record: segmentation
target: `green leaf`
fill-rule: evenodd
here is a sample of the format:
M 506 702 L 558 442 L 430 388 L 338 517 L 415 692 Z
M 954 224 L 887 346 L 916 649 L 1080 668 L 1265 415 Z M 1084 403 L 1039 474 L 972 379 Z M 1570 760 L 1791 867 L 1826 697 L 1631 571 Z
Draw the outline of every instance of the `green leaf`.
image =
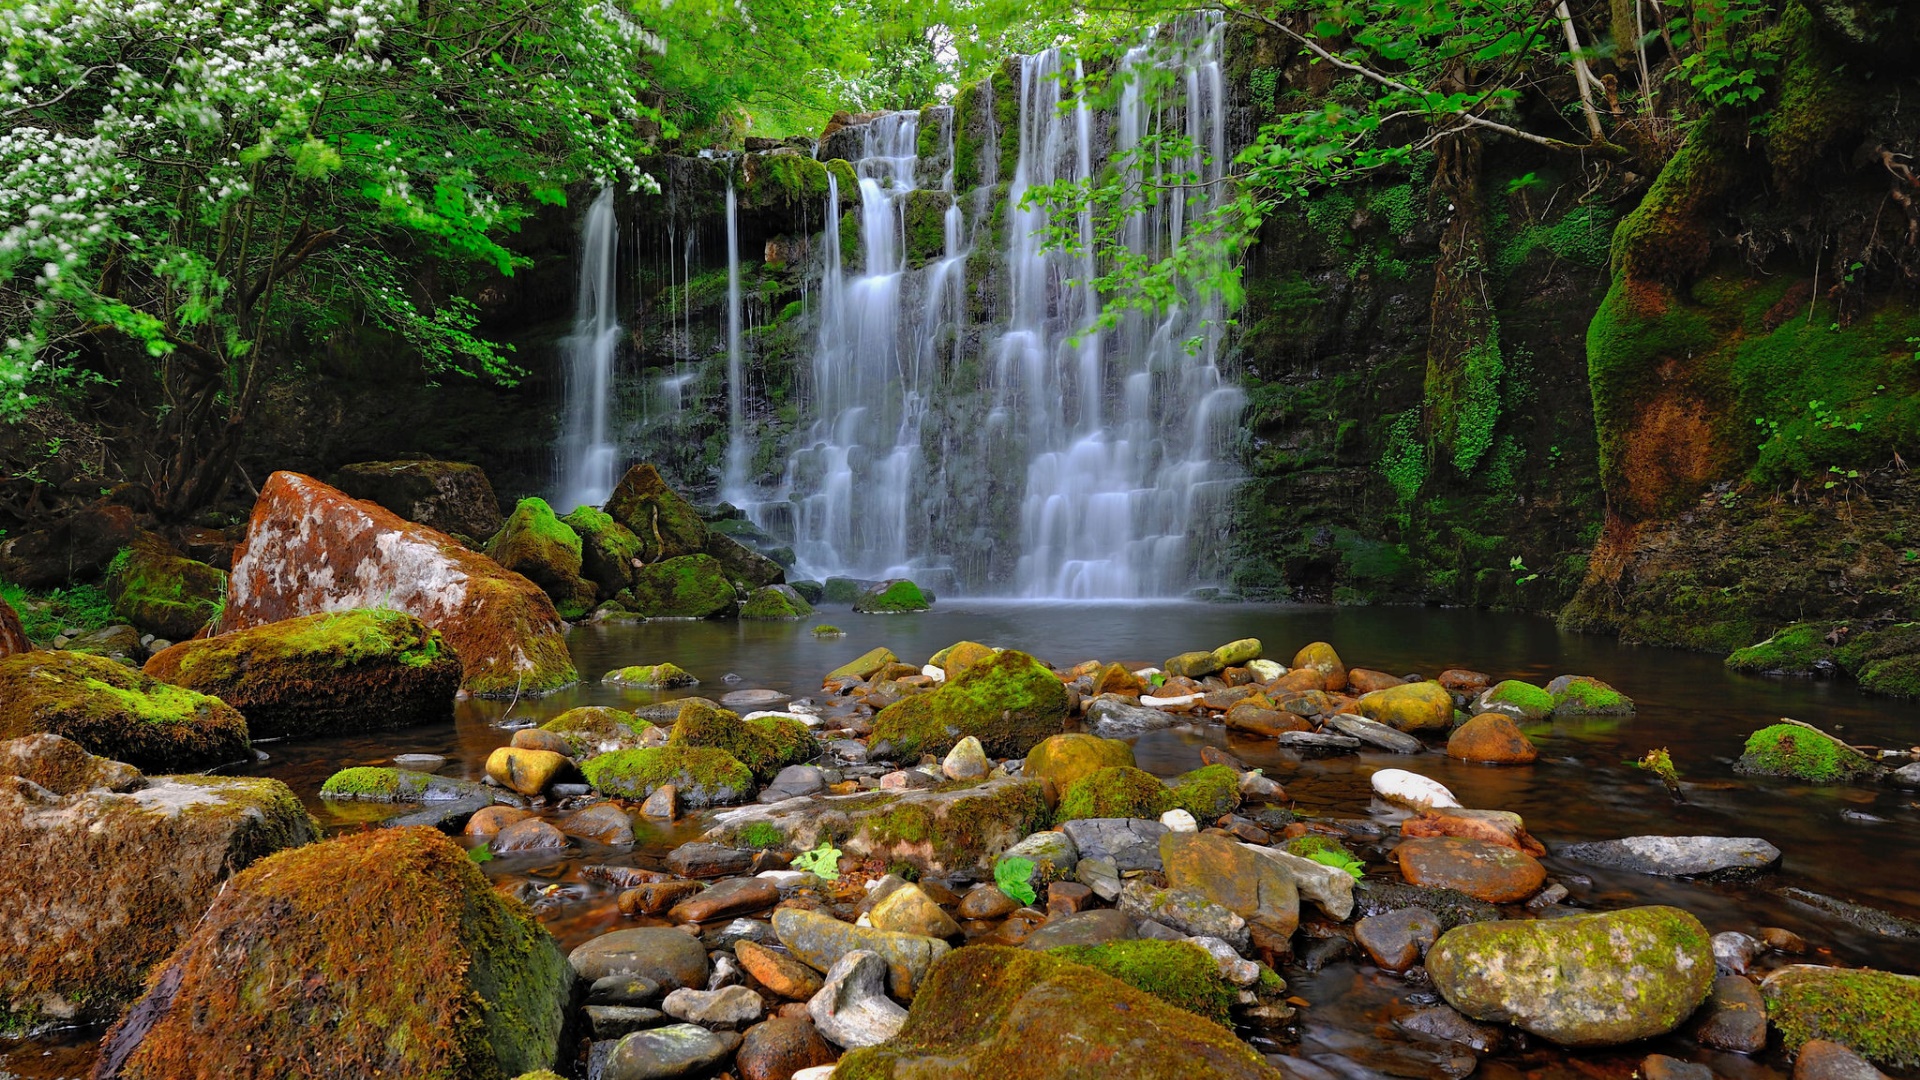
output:
M 996 884 L 1005 895 L 1024 905 L 1031 906 L 1038 899 L 1030 882 L 1036 864 L 1031 860 L 1023 857 L 1007 857 L 1000 860 L 995 864 L 994 873 Z
M 830 841 L 823 840 L 818 847 L 801 854 L 794 859 L 792 865 L 794 869 L 812 873 L 826 881 L 834 881 L 840 877 L 837 867 L 842 852 L 832 846 Z

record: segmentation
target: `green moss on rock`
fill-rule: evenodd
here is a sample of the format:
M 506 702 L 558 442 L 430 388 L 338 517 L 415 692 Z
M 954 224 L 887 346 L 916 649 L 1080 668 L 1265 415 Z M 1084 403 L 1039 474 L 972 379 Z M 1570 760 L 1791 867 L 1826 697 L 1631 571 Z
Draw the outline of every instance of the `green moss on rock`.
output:
M 636 560 L 644 554 L 639 536 L 604 511 L 588 506 L 581 506 L 558 520 L 579 537 L 581 548 L 581 575 L 596 585 L 601 595 L 611 596 L 630 586 Z
M 756 823 L 777 827 L 790 850 L 805 850 L 827 840 L 848 853 L 941 873 L 960 868 L 984 871 L 1002 852 L 1050 824 L 1050 810 L 1042 783 L 1019 777 L 1000 777 L 973 783 L 958 782 L 904 793 L 876 792 L 860 796 L 747 807 L 725 812 L 703 838 L 713 842 L 742 847 Z
M 1051 736 L 1035 746 L 1027 755 L 1021 775 L 1046 779 L 1052 782 L 1058 791 L 1063 791 L 1075 781 L 1098 769 L 1106 767 L 1133 767 L 1135 762 L 1132 746 L 1123 740 L 1107 739 L 1089 734 L 1075 732 Z
M 1171 785 L 1171 807 L 1185 809 L 1203 826 L 1240 807 L 1239 773 L 1228 765 L 1215 764 L 1201 767 L 1176 778 Z
M 653 465 L 643 463 L 630 468 L 616 487 L 605 507 L 606 512 L 638 537 L 646 561 L 653 562 L 703 552 L 708 546 L 709 530 L 695 507 L 667 485 Z
M 666 784 L 676 786 L 682 804 L 695 809 L 741 802 L 750 796 L 754 787 L 754 772 L 722 749 L 681 744 L 603 753 L 583 762 L 579 767 L 595 790 L 607 795 L 630 799 L 643 799 Z
M 45 732 L 68 738 L 92 753 L 148 770 L 190 769 L 250 759 L 249 730 L 241 713 L 218 698 L 161 682 L 110 659 L 69 652 L 41 651 L 0 658 L 0 739 Z
M 1826 734 L 1800 725 L 1783 723 L 1768 726 L 1752 734 L 1746 742 L 1744 753 L 1735 764 L 1736 771 L 1750 775 L 1789 777 L 1820 783 L 1840 782 L 1875 771 L 1875 766 L 1864 755 Z
M 629 666 L 608 672 L 602 679 L 603 684 L 644 689 L 675 689 L 700 685 L 698 679 L 671 662 L 664 662 L 658 664 Z
M 1222 978 L 1218 963 L 1205 949 L 1185 941 L 1134 940 L 1113 942 L 1095 946 L 1066 946 L 1048 950 L 1053 955 L 1090 967 L 1175 1006 L 1224 1026 L 1231 1025 L 1230 1007 L 1237 1001 L 1237 991 Z
M 1056 1080 L 1063 1077 L 1211 1077 L 1217 1080 L 1279 1080 L 1281 1075 L 1228 1029 L 1085 965 L 1051 954 L 982 945 L 955 950 L 936 967 L 914 998 L 905 1027 L 887 1044 L 851 1051 L 837 1064 L 835 1080 L 895 1080 L 934 1076 L 991 1076 L 999 1080 Z
M 1023 756 L 1043 739 L 1059 733 L 1067 714 L 1066 688 L 1049 668 L 1025 653 L 1007 650 L 977 664 L 931 692 L 910 697 L 885 708 L 877 715 L 870 747 L 884 743 L 893 757 L 910 760 L 923 753 L 944 754 L 968 734 L 978 738 L 987 754 L 999 758 Z
M 223 608 L 229 575 L 211 566 L 146 545 L 123 551 L 109 566 L 105 587 L 116 615 L 142 630 L 172 641 L 189 639 L 218 618 Z
M 1920 1066 L 1920 978 L 1885 972 L 1796 965 L 1772 973 L 1763 984 L 1768 1016 L 1789 1053 L 1796 1053 L 1808 1040 L 1821 1039 L 1837 1042 L 1888 1068 L 1912 1069 Z
M 907 579 L 893 579 L 875 584 L 861 594 L 854 603 L 855 612 L 889 614 L 919 612 L 930 608 L 931 602 L 917 584 Z
M 174 645 L 151 658 L 144 669 L 149 676 L 220 698 L 246 715 L 253 739 L 390 730 L 453 719 L 453 703 L 462 678 L 462 662 L 440 634 L 408 613 L 387 609 L 363 609 L 315 614 Z
M 403 828 L 357 834 L 275 855 L 234 877 L 198 926 L 149 983 L 148 996 L 104 1039 L 102 1059 L 120 1063 L 113 1075 L 128 1080 L 203 1080 L 301 1075 L 452 1077 L 497 1080 L 556 1062 L 573 974 L 558 945 L 523 906 L 497 893 L 461 847 L 431 828 Z
M 1475 711 L 1498 713 L 1521 721 L 1535 721 L 1547 718 L 1555 707 L 1554 696 L 1542 688 L 1517 680 L 1506 680 L 1496 684 L 1481 694 L 1475 703 Z
M 1815 623 L 1797 623 L 1779 630 L 1763 641 L 1733 651 L 1723 662 L 1729 669 L 1760 674 L 1793 675 L 1812 675 L 1833 662 L 1833 646 L 1827 639 L 1831 626 Z
M 1175 794 L 1159 779 L 1139 769 L 1130 767 L 1105 767 L 1088 774 L 1070 784 L 1063 793 L 1055 817 L 1056 823 L 1091 818 L 1134 818 L 1157 819 L 1175 804 Z
M 635 570 L 629 609 L 649 618 L 707 618 L 731 613 L 737 600 L 736 591 L 720 562 L 708 554 L 691 554 L 670 558 Z
M 1585 676 L 1562 675 L 1549 682 L 1545 690 L 1552 696 L 1554 717 L 1585 716 L 1616 716 L 1631 715 L 1636 711 L 1633 701 L 1623 693 L 1601 680 Z
M 721 750 L 749 769 L 757 780 L 766 782 L 788 765 L 800 763 L 818 755 L 819 745 L 802 722 L 782 717 L 764 717 L 745 722 L 735 712 L 716 708 L 701 700 L 689 700 L 681 708 L 669 738 L 669 746 L 703 747 Z
M 805 618 L 815 610 L 797 591 L 786 585 L 770 585 L 754 590 L 742 605 L 739 616 L 744 619 L 762 619 L 773 620 Z
M 528 578 L 547 593 L 562 618 L 577 619 L 591 610 L 595 597 L 593 586 L 582 578 L 583 546 L 580 536 L 557 517 L 549 504 L 537 497 L 522 499 L 487 545 L 486 554 L 501 565 Z
M 610 707 L 587 706 L 568 710 L 542 725 L 542 729 L 558 734 L 567 741 L 575 757 L 583 758 L 618 750 L 637 748 L 644 733 L 653 726 L 650 722 L 628 712 Z

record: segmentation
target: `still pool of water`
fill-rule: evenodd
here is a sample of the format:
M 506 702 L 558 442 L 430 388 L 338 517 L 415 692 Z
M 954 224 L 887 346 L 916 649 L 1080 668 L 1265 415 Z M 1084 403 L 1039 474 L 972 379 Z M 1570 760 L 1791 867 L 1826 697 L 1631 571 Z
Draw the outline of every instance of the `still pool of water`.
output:
M 1435 750 L 1411 757 L 1377 753 L 1304 761 L 1271 743 L 1208 725 L 1154 733 L 1136 746 L 1141 766 L 1166 777 L 1196 767 L 1203 745 L 1223 746 L 1284 784 L 1300 812 L 1345 819 L 1379 814 L 1366 778 L 1379 768 L 1409 768 L 1447 784 L 1465 805 L 1516 811 L 1551 849 L 1567 842 L 1648 833 L 1762 836 L 1785 853 L 1781 872 L 1752 885 L 1708 885 L 1605 872 L 1549 856 L 1549 871 L 1572 890 L 1570 904 L 1603 909 L 1638 903 L 1672 903 L 1697 913 L 1712 931 L 1780 926 L 1801 934 L 1832 961 L 1920 972 L 1920 940 L 1861 931 L 1780 893 L 1795 886 L 1920 920 L 1920 796 L 1888 787 L 1812 785 L 1737 776 L 1730 767 L 1748 733 L 1785 715 L 1815 724 L 1858 744 L 1905 748 L 1920 745 L 1920 705 L 1863 695 L 1850 685 L 1732 675 L 1712 656 L 1622 645 L 1609 639 L 1561 632 L 1545 618 L 1415 607 L 1338 608 L 1244 605 L 943 601 L 931 612 L 909 616 L 868 616 L 830 610 L 802 622 L 665 622 L 582 625 L 568 639 L 585 682 L 538 701 L 462 701 L 455 722 L 382 735 L 266 745 L 270 760 L 255 771 L 289 782 L 330 828 L 358 828 L 368 808 L 334 808 L 315 797 L 326 775 L 349 764 L 381 764 L 397 752 L 431 752 L 449 756 L 448 774 L 478 779 L 487 753 L 507 740 L 507 729 L 586 704 L 634 707 L 664 697 L 758 688 L 817 695 L 823 673 L 879 644 L 914 663 L 963 638 L 1024 650 L 1060 667 L 1088 659 L 1157 664 L 1169 655 L 1251 635 L 1283 661 L 1309 640 L 1331 641 L 1350 665 L 1431 676 L 1450 666 L 1541 683 L 1564 672 L 1597 676 L 1631 695 L 1640 707 L 1634 717 L 1541 725 L 1531 731 L 1542 755 L 1534 765 L 1496 768 L 1456 763 Z M 1307 1001 L 1299 1053 L 1341 1076 L 1458 1076 L 1464 1064 L 1452 1049 L 1398 1035 L 1389 1023 L 1418 991 L 1368 966 L 1342 960 L 1315 974 L 1289 973 Z M 654 865 L 664 850 L 698 833 L 698 821 L 645 834 L 634 853 L 580 851 L 567 859 L 497 859 L 485 865 L 495 878 L 532 880 L 552 893 L 540 915 L 567 947 L 622 924 L 610 888 L 583 880 L 578 867 L 596 862 Z M 1540 1049 L 1490 1059 L 1481 1071 L 1502 1076 L 1627 1074 L 1649 1047 L 1578 1055 Z M 38 1077 L 84 1074 L 91 1051 L 81 1039 L 0 1048 L 0 1069 Z M 598 676 L 616 667 L 671 660 L 703 680 L 700 688 L 664 696 L 603 686 Z M 1781 1062 L 1710 1054 L 1675 1036 L 1653 1048 L 1706 1062 L 1728 1077 L 1779 1075 Z M 1668 747 L 1683 776 L 1686 803 L 1676 806 L 1654 779 L 1627 764 L 1654 747 Z M 844 638 L 816 638 L 810 628 L 828 621 L 846 630 Z M 1381 850 L 1361 850 L 1380 874 Z

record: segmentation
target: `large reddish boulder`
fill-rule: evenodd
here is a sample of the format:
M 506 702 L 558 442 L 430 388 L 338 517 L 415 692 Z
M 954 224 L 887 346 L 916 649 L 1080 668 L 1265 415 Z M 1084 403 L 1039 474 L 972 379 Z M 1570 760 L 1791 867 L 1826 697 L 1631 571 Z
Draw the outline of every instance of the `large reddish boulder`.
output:
M 4 598 L 0 598 L 0 658 L 19 653 L 31 651 L 33 647 L 24 630 L 19 616 Z
M 578 680 L 564 637 L 565 626 L 547 595 L 529 580 L 466 548 L 444 533 L 405 520 L 376 504 L 356 500 L 308 476 L 276 471 L 264 485 L 236 560 L 221 628 L 224 633 L 325 611 L 389 607 L 410 613 L 442 633 L 459 654 L 464 666 L 463 688 L 481 697 L 547 693 Z

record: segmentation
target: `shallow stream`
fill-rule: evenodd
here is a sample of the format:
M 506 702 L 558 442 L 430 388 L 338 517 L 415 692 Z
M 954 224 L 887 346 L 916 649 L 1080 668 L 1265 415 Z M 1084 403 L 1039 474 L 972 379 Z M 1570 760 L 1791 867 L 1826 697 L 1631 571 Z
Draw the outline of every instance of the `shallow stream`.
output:
M 915 663 L 963 638 L 1025 650 L 1061 668 L 1089 658 L 1153 665 L 1173 654 L 1251 635 L 1283 662 L 1308 641 L 1328 640 L 1349 665 L 1431 676 L 1450 666 L 1542 683 L 1563 672 L 1597 676 L 1636 699 L 1637 715 L 1530 728 L 1542 755 L 1534 765 L 1491 767 L 1454 762 L 1435 748 L 1413 758 L 1380 752 L 1304 761 L 1268 741 L 1208 725 L 1149 734 L 1135 748 L 1140 767 L 1167 777 L 1198 766 L 1203 745 L 1222 746 L 1283 784 L 1303 815 L 1364 819 L 1384 810 L 1372 798 L 1368 778 L 1378 768 L 1407 768 L 1443 782 L 1467 806 L 1515 811 L 1551 850 L 1567 842 L 1651 833 L 1761 836 L 1785 853 L 1780 871 L 1749 885 L 1690 883 L 1599 870 L 1548 856 L 1549 874 L 1570 889 L 1572 906 L 1603 909 L 1666 902 L 1694 911 L 1712 932 L 1780 926 L 1803 936 L 1815 951 L 1805 959 L 1920 973 L 1920 938 L 1873 934 L 1780 893 L 1793 886 L 1920 921 L 1920 796 L 1888 787 L 1813 785 L 1737 776 L 1730 767 L 1748 733 L 1785 715 L 1817 725 L 1857 744 L 1904 748 L 1920 745 L 1920 705 L 1862 695 L 1849 684 L 1765 679 L 1728 673 L 1712 656 L 1627 646 L 1605 638 L 1562 633 L 1546 618 L 1414 607 L 1340 608 L 1169 603 L 1020 603 L 961 600 L 915 616 L 868 616 L 828 610 L 802 622 L 665 622 L 583 625 L 569 639 L 583 684 L 541 701 L 462 701 L 455 723 L 374 736 L 263 745 L 271 759 L 256 770 L 292 785 L 329 829 L 352 829 L 390 813 L 382 808 L 321 802 L 315 794 L 326 776 L 347 765 L 384 764 L 396 753 L 425 752 L 449 757 L 444 773 L 479 780 L 487 753 L 508 741 L 507 729 L 587 704 L 635 707 L 660 698 L 764 687 L 803 696 L 818 693 L 821 675 L 878 644 Z M 1405 1034 L 1391 1020 L 1436 999 L 1430 990 L 1347 955 L 1314 972 L 1286 970 L 1294 994 L 1304 999 L 1297 1043 L 1259 1043 L 1301 1080 L 1460 1076 L 1474 1067 L 1471 1053 Z M 540 916 L 567 949 L 620 924 L 613 886 L 583 881 L 579 867 L 599 863 L 651 866 L 672 847 L 699 834 L 698 820 L 684 820 L 669 830 L 636 823 L 641 841 L 630 851 L 570 849 L 566 857 L 497 858 L 483 866 L 495 878 L 524 877 L 546 886 Z M 1647 1044 L 1579 1054 L 1544 1046 L 1506 1051 L 1478 1064 L 1487 1077 L 1628 1076 L 1649 1051 L 1699 1061 L 1733 1080 L 1786 1076 L 1791 1070 L 1777 1053 L 1750 1058 L 1707 1050 L 1678 1034 Z M 64 1040 L 0 1046 L 0 1073 L 37 1078 L 85 1076 L 91 1067 L 91 1033 Z M 614 667 L 671 660 L 703 680 L 700 688 L 664 695 L 605 687 L 597 678 Z M 1675 806 L 1656 780 L 1627 763 L 1664 745 L 1683 774 L 1684 805 Z M 818 639 L 809 630 L 824 621 L 844 628 L 846 637 Z M 1388 876 L 1380 850 L 1360 847 L 1376 874 Z

